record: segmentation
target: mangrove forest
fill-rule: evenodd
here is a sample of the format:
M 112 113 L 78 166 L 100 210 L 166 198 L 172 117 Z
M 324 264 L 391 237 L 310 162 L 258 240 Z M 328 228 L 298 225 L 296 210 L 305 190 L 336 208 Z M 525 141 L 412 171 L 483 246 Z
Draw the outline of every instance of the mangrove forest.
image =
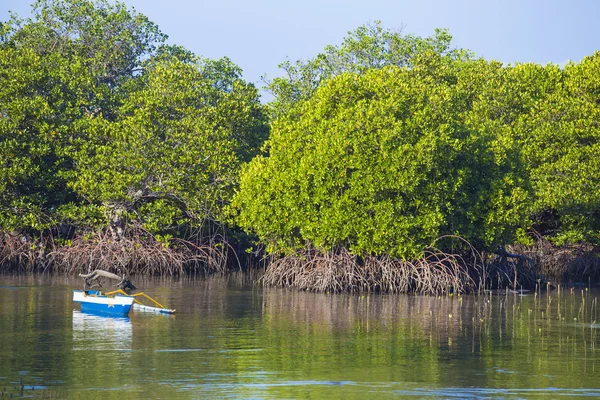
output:
M 518 290 L 571 282 L 600 283 L 600 52 L 566 65 L 525 63 L 505 65 L 453 45 L 451 33 L 441 28 L 426 38 L 371 23 L 351 30 L 340 44 L 329 45 L 311 59 L 282 62 L 281 76 L 266 81 L 262 89 L 243 79 L 242 70 L 230 58 L 206 59 L 178 45 L 167 44 L 167 35 L 142 14 L 120 3 L 106 0 L 40 0 L 34 3 L 30 19 L 15 15 L 0 25 L 0 271 L 74 274 L 103 269 L 126 275 L 197 275 L 265 267 L 260 283 L 320 292 L 408 292 L 434 294 L 475 292 L 489 288 Z M 270 94 L 270 102 L 261 101 L 261 89 Z

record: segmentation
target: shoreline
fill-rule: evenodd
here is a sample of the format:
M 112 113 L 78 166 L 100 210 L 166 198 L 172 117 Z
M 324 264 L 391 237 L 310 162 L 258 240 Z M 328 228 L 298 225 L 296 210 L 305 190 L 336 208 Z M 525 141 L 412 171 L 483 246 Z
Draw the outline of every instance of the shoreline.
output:
M 472 251 L 459 254 L 451 254 L 429 249 L 420 260 L 407 261 L 381 256 L 359 257 L 344 249 L 333 252 L 322 252 L 312 249 L 281 256 L 268 255 L 264 256 L 238 251 L 222 240 L 197 244 L 178 239 L 176 246 L 168 247 L 154 240 L 135 238 L 114 242 L 107 236 L 99 236 L 89 240 L 74 239 L 66 244 L 48 242 L 44 245 L 22 241 L 15 236 L 4 235 L 0 245 L 0 273 L 46 273 L 59 276 L 74 276 L 96 269 L 102 269 L 122 275 L 142 277 L 204 277 L 216 274 L 227 274 L 233 271 L 254 275 L 263 268 L 265 273 L 260 277 L 256 276 L 256 282 L 266 286 L 325 293 L 403 293 L 441 295 L 456 293 L 464 294 L 492 290 L 531 290 L 540 287 L 570 284 L 600 284 L 600 252 L 597 247 L 586 243 L 568 246 L 555 246 L 543 239 L 530 246 L 508 246 L 508 251 L 524 257 L 511 259 L 502 255 Z

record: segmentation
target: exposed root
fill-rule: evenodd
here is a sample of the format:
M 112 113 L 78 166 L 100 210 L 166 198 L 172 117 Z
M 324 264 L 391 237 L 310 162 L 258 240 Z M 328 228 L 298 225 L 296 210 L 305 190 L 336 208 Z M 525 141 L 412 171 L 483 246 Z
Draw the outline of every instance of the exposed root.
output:
M 509 288 L 513 290 L 534 288 L 539 279 L 539 275 L 534 260 L 529 257 L 520 255 L 519 253 L 513 254 L 503 251 L 499 254 L 489 255 L 489 261 L 486 266 L 486 277 L 484 287 L 491 289 L 493 288 L 498 289 Z
M 415 261 L 405 261 L 392 259 L 388 257 L 367 257 L 362 259 L 343 249 L 338 251 L 325 253 L 314 250 L 309 250 L 275 260 L 270 263 L 262 279 L 264 284 L 270 286 L 288 287 L 319 292 L 374 292 L 436 294 L 472 292 L 478 290 L 478 284 L 472 277 L 469 266 L 462 256 L 444 253 L 436 249 L 426 251 L 424 257 Z
M 67 244 L 58 245 L 49 239 L 44 244 L 8 235 L 4 235 L 0 244 L 0 267 L 5 271 L 28 272 L 44 272 L 49 271 L 71 275 L 75 275 L 100 269 L 119 274 L 133 275 L 164 276 L 206 274 L 224 272 L 232 265 L 240 267 L 240 263 L 235 253 L 222 237 L 216 236 L 200 244 L 180 239 L 173 239 L 168 247 L 142 231 L 115 241 L 109 233 L 99 233 L 75 238 Z
M 538 274 L 546 280 L 554 282 L 583 282 L 600 283 L 600 248 L 587 243 L 573 244 L 561 246 L 556 246 L 546 239 L 539 235 L 536 235 L 536 240 L 533 246 L 526 246 L 520 245 L 512 246 L 512 251 L 529 256 L 534 260 Z
M 30 272 L 35 270 L 36 262 L 40 255 L 40 251 L 39 244 L 34 242 L 26 237 L 22 235 L 7 233 L 0 234 L 0 266 L 4 270 Z

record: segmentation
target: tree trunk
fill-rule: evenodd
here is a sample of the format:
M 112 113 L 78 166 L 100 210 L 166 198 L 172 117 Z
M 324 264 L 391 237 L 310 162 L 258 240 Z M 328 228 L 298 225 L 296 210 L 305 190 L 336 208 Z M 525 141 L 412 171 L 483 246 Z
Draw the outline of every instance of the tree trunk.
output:
M 123 204 L 117 203 L 109 203 L 105 204 L 106 208 L 105 215 L 108 220 L 108 227 L 114 240 L 119 242 L 124 236 L 125 229 L 126 223 L 126 218 L 127 208 Z

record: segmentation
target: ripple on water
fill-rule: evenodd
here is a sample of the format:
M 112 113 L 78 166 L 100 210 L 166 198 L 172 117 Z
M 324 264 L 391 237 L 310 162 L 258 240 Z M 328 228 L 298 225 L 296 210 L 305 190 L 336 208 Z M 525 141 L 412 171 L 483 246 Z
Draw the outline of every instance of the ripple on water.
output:
M 473 387 L 471 388 L 439 388 L 435 389 L 429 388 L 423 388 L 395 390 L 394 393 L 403 396 L 430 397 L 453 398 L 483 398 L 492 397 L 492 398 L 513 396 L 520 397 L 525 397 L 538 396 L 548 398 L 552 398 L 558 396 L 575 396 L 600 397 L 600 388 L 582 388 L 578 389 L 568 388 L 556 388 L 552 387 L 542 388 L 528 388 L 514 389 L 492 388 Z
M 190 352 L 196 352 L 205 351 L 205 349 L 199 348 L 179 348 L 175 349 L 158 349 L 153 352 L 158 353 L 171 353 Z

